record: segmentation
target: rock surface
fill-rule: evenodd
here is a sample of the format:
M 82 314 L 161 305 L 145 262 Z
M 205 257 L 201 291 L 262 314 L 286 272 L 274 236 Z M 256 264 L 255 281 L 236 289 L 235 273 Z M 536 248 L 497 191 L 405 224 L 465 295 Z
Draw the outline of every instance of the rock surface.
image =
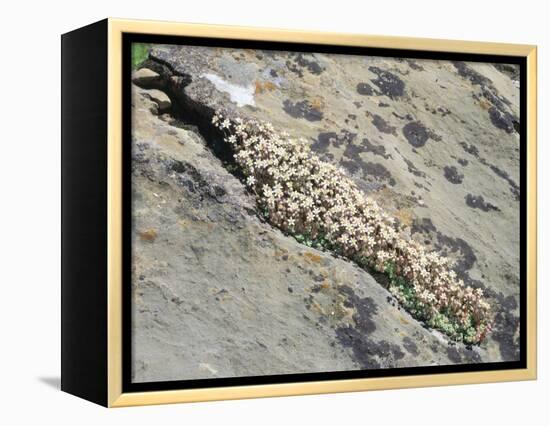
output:
M 163 91 L 156 89 L 150 89 L 142 91 L 142 95 L 148 98 L 153 101 L 155 105 L 152 106 L 152 112 L 157 113 L 155 114 L 168 112 L 172 108 L 172 103 L 169 97 Z
M 158 45 L 144 65 L 160 75 L 154 86 L 141 82 L 142 88 L 134 87 L 133 106 L 134 287 L 133 376 L 134 381 L 169 380 L 481 362 L 518 360 L 519 244 L 519 180 L 518 91 L 514 67 L 499 67 L 490 64 L 240 50 Z M 220 108 L 231 114 L 264 119 L 296 136 L 308 137 L 319 157 L 344 167 L 364 190 L 401 221 L 403 228 L 421 242 L 457 260 L 456 271 L 470 285 L 484 287 L 496 313 L 494 330 L 480 347 L 470 348 L 451 344 L 443 336 L 424 327 L 399 308 L 381 284 L 383 278 L 372 276 L 349 262 L 304 246 L 263 222 L 256 215 L 254 201 L 239 180 L 225 169 L 223 144 L 210 123 L 212 113 Z M 172 117 L 158 117 L 146 89 L 162 89 L 172 101 Z
M 133 73 L 132 80 L 136 85 L 150 86 L 154 85 L 160 82 L 161 79 L 159 74 L 147 68 L 141 68 Z

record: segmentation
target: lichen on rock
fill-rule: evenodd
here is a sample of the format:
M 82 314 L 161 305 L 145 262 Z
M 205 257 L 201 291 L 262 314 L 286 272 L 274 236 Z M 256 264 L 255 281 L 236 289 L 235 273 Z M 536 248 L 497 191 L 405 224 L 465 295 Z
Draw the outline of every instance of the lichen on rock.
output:
M 515 69 L 482 63 L 454 64 L 448 61 L 398 60 L 392 58 L 231 49 L 154 44 L 142 66 L 161 76 L 150 83 L 137 79 L 133 90 L 132 169 L 133 201 L 133 381 L 146 381 L 454 364 L 518 360 L 519 354 L 519 146 L 518 132 L 519 98 Z M 359 189 L 390 215 L 399 219 L 396 231 L 408 233 L 427 250 L 435 250 L 455 262 L 457 276 L 473 288 L 482 288 L 495 313 L 493 330 L 478 347 L 452 342 L 445 335 L 427 328 L 402 308 L 404 304 L 388 291 L 388 275 L 365 270 L 343 256 L 304 244 L 271 224 L 243 182 L 247 176 L 237 167 L 220 131 L 210 121 L 220 107 L 228 117 L 272 122 L 273 126 L 303 138 L 318 157 L 336 167 L 343 167 Z M 248 102 L 240 102 L 204 75 L 215 75 L 228 84 L 247 89 Z M 153 88 L 161 91 L 172 101 L 168 116 L 144 92 Z

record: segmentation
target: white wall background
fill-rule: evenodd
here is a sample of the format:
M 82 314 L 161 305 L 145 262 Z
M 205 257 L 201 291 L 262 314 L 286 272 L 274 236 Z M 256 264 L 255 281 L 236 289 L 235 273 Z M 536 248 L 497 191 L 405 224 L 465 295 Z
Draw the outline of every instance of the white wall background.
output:
M 550 71 L 550 63 L 546 51 L 550 48 L 548 15 L 543 1 L 430 1 L 413 0 L 369 1 L 317 1 L 280 0 L 247 2 L 238 0 L 163 1 L 73 1 L 60 6 L 50 2 L 18 1 L 2 3 L 0 62 L 0 162 L 0 266 L 0 424 L 72 424 L 76 425 L 251 424 L 271 425 L 292 424 L 334 425 L 357 424 L 365 425 L 398 424 L 446 425 L 479 424 L 503 425 L 522 424 L 548 424 L 548 396 L 550 392 L 548 333 L 549 310 L 548 270 L 544 238 L 550 231 L 547 217 L 550 199 L 543 186 L 550 179 L 549 150 L 545 140 L 550 99 L 545 77 Z M 59 34 L 108 16 L 332 31 L 539 44 L 539 381 L 530 382 L 239 401 L 107 410 L 58 391 L 60 346 L 60 41 Z

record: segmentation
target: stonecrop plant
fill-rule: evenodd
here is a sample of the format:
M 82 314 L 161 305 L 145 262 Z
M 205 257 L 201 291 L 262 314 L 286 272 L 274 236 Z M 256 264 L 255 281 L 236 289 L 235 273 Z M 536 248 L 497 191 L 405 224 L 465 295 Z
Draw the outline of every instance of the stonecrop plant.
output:
M 470 344 L 479 344 L 491 329 L 491 308 L 484 299 L 482 290 L 466 286 L 457 276 L 449 259 L 435 252 L 428 251 L 418 243 L 398 230 L 395 220 L 382 211 L 378 204 L 361 191 L 344 171 L 319 159 L 310 149 L 306 140 L 291 138 L 287 132 L 277 132 L 271 124 L 255 120 L 229 119 L 217 111 L 211 122 L 224 133 L 224 141 L 232 146 L 235 161 L 243 175 L 248 189 L 255 194 L 260 211 L 270 223 L 301 242 L 310 246 L 334 252 L 355 262 L 361 267 L 386 274 L 389 279 L 389 290 L 413 316 L 447 335 L 453 340 Z

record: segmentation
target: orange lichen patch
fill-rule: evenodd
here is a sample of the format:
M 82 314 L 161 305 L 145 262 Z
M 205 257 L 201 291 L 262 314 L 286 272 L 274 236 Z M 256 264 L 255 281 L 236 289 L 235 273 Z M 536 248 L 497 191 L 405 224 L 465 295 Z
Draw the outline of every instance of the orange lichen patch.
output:
M 371 193 L 372 198 L 382 207 L 403 225 L 409 227 L 414 219 L 413 209 L 417 204 L 417 199 L 411 196 L 399 194 L 387 186 L 375 192 Z
M 342 301 L 339 300 L 335 303 L 331 305 L 330 310 L 328 313 L 332 319 L 338 322 L 344 322 L 348 324 L 352 321 L 353 314 L 355 313 L 355 310 L 345 307 Z
M 263 92 L 262 83 L 259 81 L 255 81 L 255 89 L 254 93 L 257 94 L 259 94 Z
M 141 305 L 142 303 L 143 305 L 143 292 L 135 291 L 131 293 L 133 294 L 132 295 L 133 303 Z
M 319 303 L 315 301 L 314 300 L 311 304 L 310 310 L 320 315 L 324 314 L 324 310 L 323 309 Z
M 324 101 L 320 98 L 315 98 L 311 103 L 312 108 L 316 109 L 317 110 L 322 110 L 325 106 L 325 105 Z
M 403 225 L 408 227 L 408 226 L 412 225 L 413 219 L 413 215 L 411 210 L 407 209 L 402 209 L 395 212 L 395 216 L 398 221 Z
M 405 318 L 401 317 L 399 317 L 399 322 L 400 320 L 401 324 L 406 325 L 410 324 L 409 323 Z
M 152 229 L 147 229 L 147 230 L 139 232 L 139 236 L 142 241 L 152 242 L 156 239 L 157 235 L 157 234 L 156 230 Z
M 279 249 L 281 248 L 276 248 L 274 251 L 274 255 L 275 257 L 279 257 L 287 253 L 287 251 L 285 250 Z
M 275 90 L 276 86 L 275 84 L 269 81 L 263 82 L 259 81 L 255 81 L 255 94 L 260 94 L 265 92 L 269 92 Z
M 484 99 L 480 99 L 479 104 L 482 109 L 487 110 L 492 106 L 491 103 Z
M 383 206 L 384 205 L 384 201 L 388 199 L 389 197 L 392 201 L 393 199 L 393 191 L 389 188 L 386 186 L 387 187 L 383 187 L 377 191 L 371 193 L 371 195 L 379 204 Z
M 327 281 L 325 281 L 320 285 L 321 289 L 326 290 L 330 288 L 331 286 L 329 282 Z
M 321 256 L 311 252 L 305 252 L 303 256 L 305 257 L 308 262 L 315 263 L 320 263 L 322 259 L 322 257 Z

